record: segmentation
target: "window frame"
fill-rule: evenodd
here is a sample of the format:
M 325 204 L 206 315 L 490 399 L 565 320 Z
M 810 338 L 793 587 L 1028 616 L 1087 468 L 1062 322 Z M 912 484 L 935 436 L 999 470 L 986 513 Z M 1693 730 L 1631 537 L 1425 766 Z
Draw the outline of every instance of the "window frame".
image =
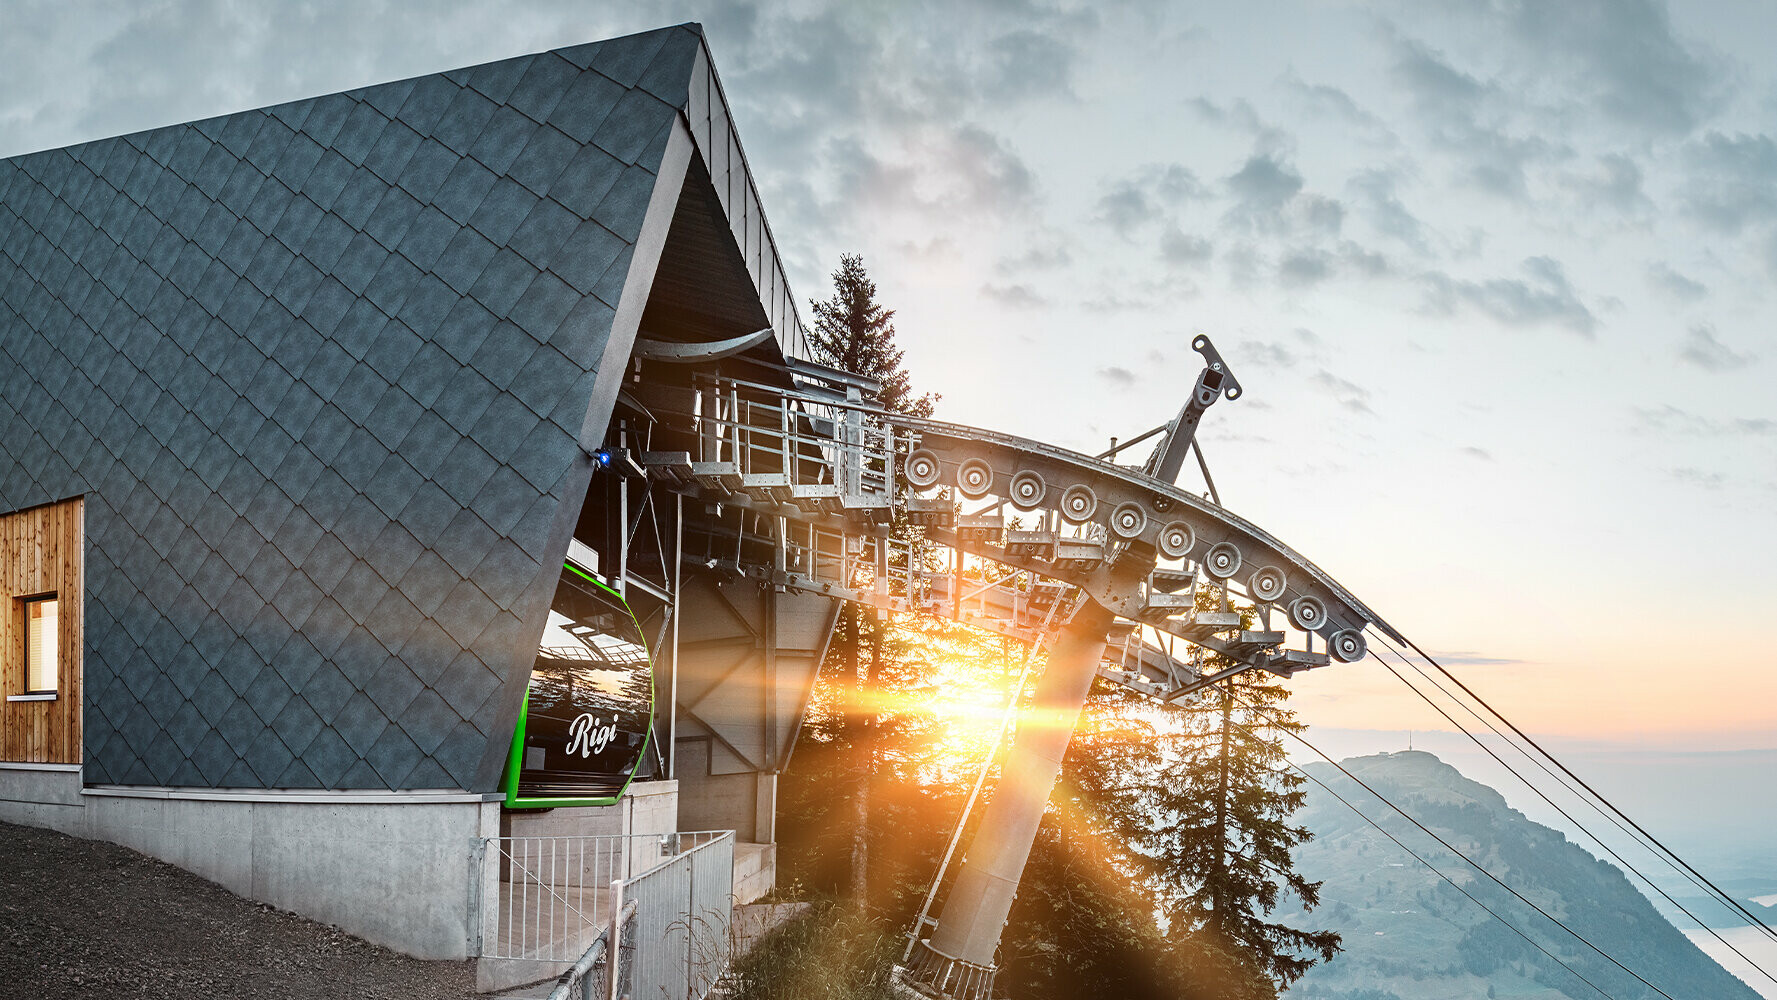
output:
M 33 595 L 23 595 L 18 598 L 22 622 L 24 687 L 21 694 L 8 697 L 8 701 L 47 701 L 57 699 L 61 688 L 63 674 L 60 654 L 62 619 L 61 599 L 59 592 L 52 591 Z M 32 643 L 31 614 L 32 606 L 53 601 L 56 605 L 55 648 L 53 652 L 55 667 L 55 686 L 41 690 L 32 686 L 32 668 L 31 659 Z

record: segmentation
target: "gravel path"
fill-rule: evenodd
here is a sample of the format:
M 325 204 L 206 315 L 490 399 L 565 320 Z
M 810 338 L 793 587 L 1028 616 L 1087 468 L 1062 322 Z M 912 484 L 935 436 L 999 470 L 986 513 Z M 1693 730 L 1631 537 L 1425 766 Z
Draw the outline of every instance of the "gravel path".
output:
M 473 963 L 413 960 L 330 927 L 242 898 L 191 873 L 112 844 L 74 838 L 46 830 L 0 823 L 0 998 L 35 1000 L 66 998 L 181 1000 L 384 998 L 458 1000 L 475 997 Z

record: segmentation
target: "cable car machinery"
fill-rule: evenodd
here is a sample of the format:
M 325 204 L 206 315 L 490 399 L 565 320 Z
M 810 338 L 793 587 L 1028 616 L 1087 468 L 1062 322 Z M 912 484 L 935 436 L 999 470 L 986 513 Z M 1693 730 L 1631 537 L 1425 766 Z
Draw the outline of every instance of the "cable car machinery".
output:
M 1367 627 L 1402 638 L 1331 577 L 1272 535 L 1221 506 L 1195 433 L 1204 412 L 1221 398 L 1238 399 L 1242 388 L 1206 335 L 1192 340 L 1205 365 L 1176 418 L 1094 457 L 997 432 L 886 412 L 872 399 L 879 386 L 869 380 L 788 358 L 771 384 L 728 374 L 638 345 L 638 355 L 678 369 L 671 388 L 650 392 L 643 382 L 629 408 L 647 413 L 654 438 L 680 450 L 623 450 L 615 458 L 705 513 L 685 520 L 682 559 L 774 590 L 824 595 L 890 611 L 936 614 L 1046 649 L 1049 657 L 1032 695 L 1032 710 L 1057 724 L 1020 727 L 1004 763 L 1002 778 L 937 920 L 921 915 L 908 969 L 910 983 L 933 996 L 989 998 L 998 938 L 1074 725 L 1094 676 L 1103 676 L 1161 703 L 1174 703 L 1237 672 L 1259 668 L 1281 676 L 1365 656 Z M 1187 453 L 1194 452 L 1210 495 L 1205 499 L 1175 485 Z M 1203 676 L 1180 643 L 1226 656 L 1237 665 Z M 1155 436 L 1159 439 L 1143 466 L 1117 465 L 1117 454 Z M 1260 627 L 1246 630 L 1230 599 L 1236 591 L 1257 610 Z M 1214 587 L 1223 598 L 1219 610 L 1199 609 L 1199 587 Z

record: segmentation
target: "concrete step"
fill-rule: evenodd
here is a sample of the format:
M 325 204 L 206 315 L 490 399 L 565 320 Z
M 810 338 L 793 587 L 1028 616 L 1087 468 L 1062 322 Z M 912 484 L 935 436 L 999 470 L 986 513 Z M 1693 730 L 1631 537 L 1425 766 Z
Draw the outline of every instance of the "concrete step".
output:
M 733 890 L 736 904 L 751 903 L 770 892 L 775 886 L 776 844 L 736 842 L 734 846 L 733 865 Z

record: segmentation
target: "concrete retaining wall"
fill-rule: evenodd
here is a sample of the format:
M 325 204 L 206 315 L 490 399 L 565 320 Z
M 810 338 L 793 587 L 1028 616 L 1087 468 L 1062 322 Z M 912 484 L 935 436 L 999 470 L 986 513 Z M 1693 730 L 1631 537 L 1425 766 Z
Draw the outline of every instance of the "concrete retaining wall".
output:
M 236 893 L 315 919 L 407 954 L 426 959 L 466 959 L 477 921 L 472 864 L 477 838 L 498 835 L 499 801 L 464 793 L 237 793 L 225 790 L 83 787 L 78 769 L 0 763 L 0 820 L 50 828 L 72 835 L 118 843 L 196 873 Z
M 477 841 L 498 836 L 665 835 L 678 829 L 678 783 L 638 782 L 614 805 L 502 814 L 499 797 L 454 792 L 297 792 L 82 786 L 79 766 L 0 763 L 0 820 L 121 844 L 203 876 L 237 893 L 338 927 L 357 936 L 419 958 L 457 960 L 473 956 L 488 872 L 475 869 Z M 633 844 L 632 870 L 643 870 L 659 862 L 659 841 L 639 836 Z

